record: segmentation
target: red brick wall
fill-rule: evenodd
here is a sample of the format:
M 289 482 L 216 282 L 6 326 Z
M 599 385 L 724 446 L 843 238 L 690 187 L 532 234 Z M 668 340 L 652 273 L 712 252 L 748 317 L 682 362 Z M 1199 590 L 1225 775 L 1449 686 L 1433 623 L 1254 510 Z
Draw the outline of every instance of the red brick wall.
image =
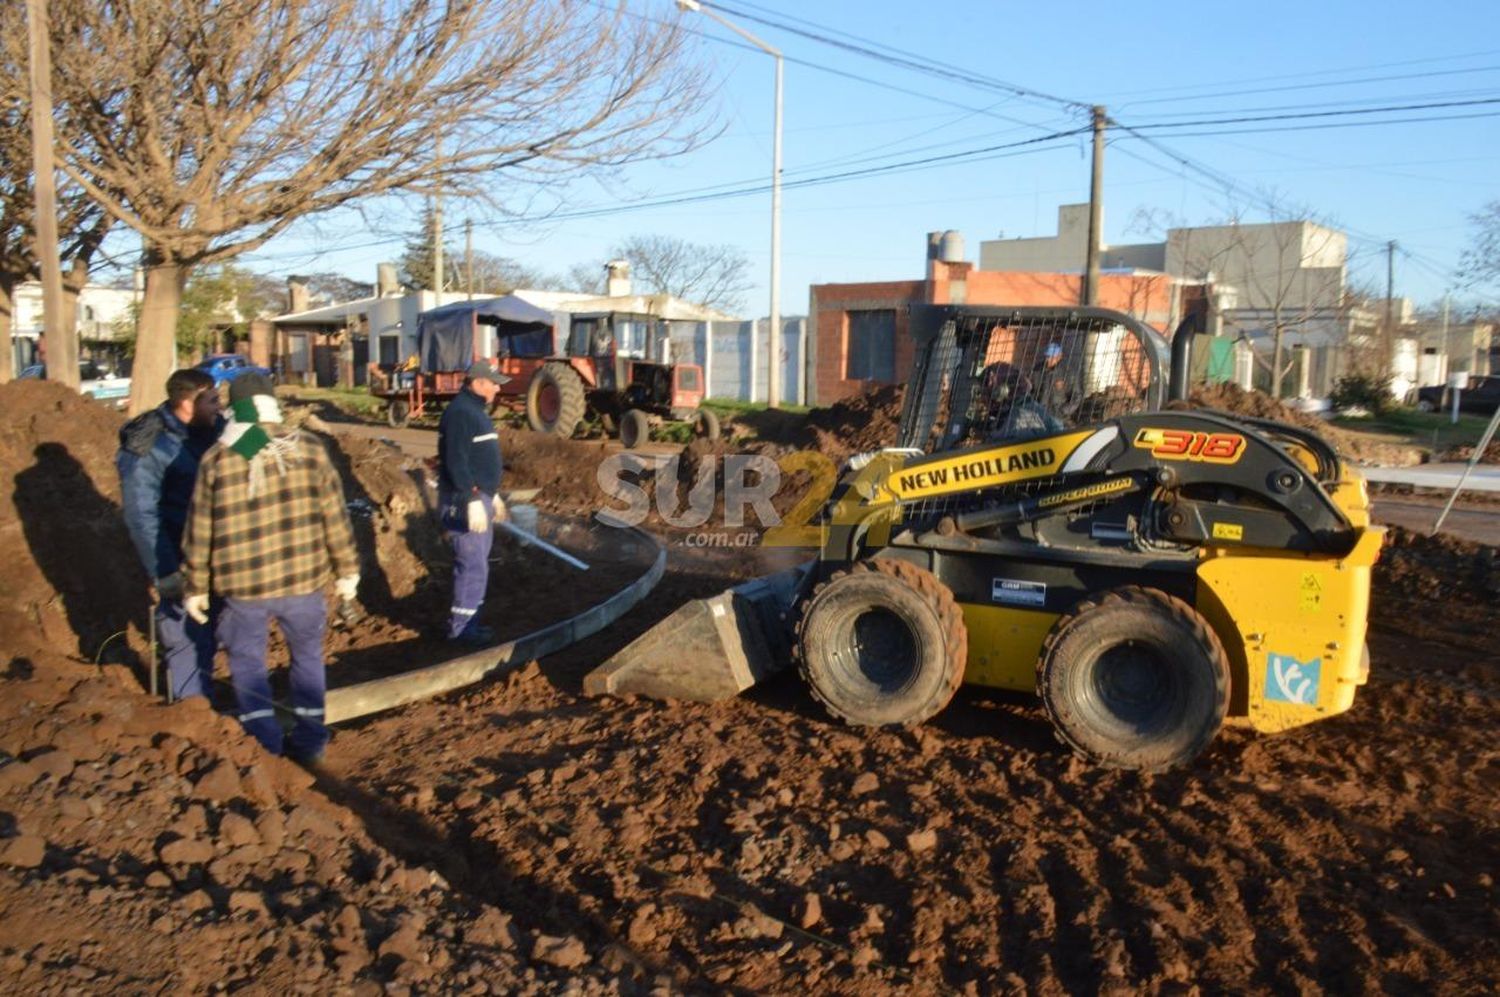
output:
M 816 285 L 812 287 L 809 320 L 814 342 L 811 349 L 813 365 L 813 404 L 826 405 L 864 391 L 872 382 L 845 379 L 849 311 L 892 309 L 896 311 L 895 341 L 896 345 L 895 370 L 897 379 L 903 382 L 911 366 L 913 344 L 907 332 L 906 306 L 925 299 L 926 285 L 925 281 L 899 281 L 879 283 Z
M 895 377 L 903 383 L 911 368 L 914 344 L 907 332 L 907 306 L 916 303 L 1024 306 L 1074 305 L 1079 301 L 1081 275 L 1060 273 L 979 271 L 968 264 L 932 263 L 930 280 L 816 285 L 811 288 L 809 318 L 813 339 L 811 358 L 814 366 L 812 404 L 827 405 L 869 388 L 870 382 L 845 380 L 844 375 L 847 352 L 847 312 L 871 309 L 894 309 L 896 313 Z M 1174 285 L 1166 275 L 1103 274 L 1100 283 L 1100 306 L 1122 311 L 1166 333 L 1171 320 Z

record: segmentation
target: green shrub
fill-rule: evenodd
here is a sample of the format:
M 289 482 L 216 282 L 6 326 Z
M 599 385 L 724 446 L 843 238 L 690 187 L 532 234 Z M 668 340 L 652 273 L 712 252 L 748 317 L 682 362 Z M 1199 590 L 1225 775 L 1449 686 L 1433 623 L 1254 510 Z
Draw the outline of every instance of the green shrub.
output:
M 1330 394 L 1330 403 L 1339 410 L 1357 407 L 1364 409 L 1374 416 L 1382 416 L 1398 406 L 1390 390 L 1391 376 L 1387 375 L 1352 373 L 1338 377 Z

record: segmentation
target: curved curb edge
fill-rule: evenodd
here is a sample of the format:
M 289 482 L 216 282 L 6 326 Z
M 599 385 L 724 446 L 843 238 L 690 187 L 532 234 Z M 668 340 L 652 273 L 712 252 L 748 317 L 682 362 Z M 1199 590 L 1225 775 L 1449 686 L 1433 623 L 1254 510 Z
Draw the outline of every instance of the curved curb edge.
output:
M 476 683 L 504 666 L 523 663 L 557 652 L 600 631 L 641 602 L 654 589 L 665 573 L 667 548 L 646 532 L 633 528 L 629 531 L 657 550 L 652 564 L 641 576 L 605 600 L 573 616 L 501 644 L 429 666 L 328 691 L 325 707 L 325 724 L 335 724 L 413 703 Z

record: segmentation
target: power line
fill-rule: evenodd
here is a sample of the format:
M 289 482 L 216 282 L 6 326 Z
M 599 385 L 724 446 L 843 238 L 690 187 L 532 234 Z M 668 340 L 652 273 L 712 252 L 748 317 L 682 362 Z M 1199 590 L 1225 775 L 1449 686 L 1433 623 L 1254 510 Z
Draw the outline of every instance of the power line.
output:
M 1428 110 L 1500 104 L 1500 96 L 1471 100 L 1389 105 L 1381 107 L 1265 115 L 1212 118 L 1181 122 L 1153 122 L 1134 126 L 1132 130 L 1155 129 L 1169 129 L 1218 125 L 1306 119 L 1402 112 L 1416 110 Z
M 1235 79 L 1209 83 L 1150 88 L 1120 93 L 1116 97 L 1126 97 L 1147 94 L 1187 91 L 1191 92 L 1203 87 L 1219 87 L 1262 82 L 1273 82 L 1333 75 L 1348 72 L 1357 72 L 1417 65 L 1422 65 L 1438 62 L 1450 64 L 1459 60 L 1494 56 L 1500 54 L 1500 50 L 1482 50 L 1473 52 L 1427 57 L 1417 59 L 1352 66 L 1331 69 L 1313 70 L 1297 73 L 1285 73 L 1266 76 Z
M 1439 70 L 1421 73 L 1400 74 L 1256 88 L 1202 93 L 1195 95 L 1157 98 L 1126 102 L 1122 107 L 1135 107 L 1150 104 L 1184 102 L 1216 99 L 1221 97 L 1242 96 L 1361 85 L 1366 84 L 1489 72 L 1500 70 L 1500 66 L 1494 65 L 1461 69 Z
M 1053 103 L 1073 110 L 1086 109 L 1089 105 L 995 78 L 962 70 L 946 68 L 937 60 L 883 46 L 888 51 L 882 52 L 872 47 L 870 41 L 842 32 L 838 32 L 855 41 L 844 41 L 827 34 L 831 29 L 821 25 L 813 25 L 820 30 L 812 30 L 719 3 L 713 3 L 715 8 L 726 13 L 901 68 L 988 89 L 1004 91 L 1015 95 Z M 809 21 L 798 19 L 801 23 L 811 25 Z

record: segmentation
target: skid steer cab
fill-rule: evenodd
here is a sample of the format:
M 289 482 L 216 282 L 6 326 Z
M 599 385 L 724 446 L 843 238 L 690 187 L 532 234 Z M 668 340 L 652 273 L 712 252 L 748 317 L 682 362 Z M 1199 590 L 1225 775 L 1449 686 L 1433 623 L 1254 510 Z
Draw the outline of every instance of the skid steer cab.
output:
M 1384 532 L 1371 524 L 1366 484 L 1319 435 L 1288 424 L 1187 407 L 1191 334 L 1181 329 L 1172 343 L 1126 315 L 1102 309 L 924 308 L 914 310 L 915 355 L 896 446 L 850 460 L 820 518 L 816 561 L 684 608 L 590 676 L 587 688 L 698 698 L 746 686 L 790 659 L 831 715 L 854 725 L 914 725 L 942 711 L 963 682 L 1038 695 L 1061 740 L 1096 763 L 1144 770 L 1162 770 L 1196 758 L 1227 721 L 1271 733 L 1346 712 L 1369 671 L 1365 642 L 1371 573 Z M 680 649 L 667 666 L 658 639 Z

